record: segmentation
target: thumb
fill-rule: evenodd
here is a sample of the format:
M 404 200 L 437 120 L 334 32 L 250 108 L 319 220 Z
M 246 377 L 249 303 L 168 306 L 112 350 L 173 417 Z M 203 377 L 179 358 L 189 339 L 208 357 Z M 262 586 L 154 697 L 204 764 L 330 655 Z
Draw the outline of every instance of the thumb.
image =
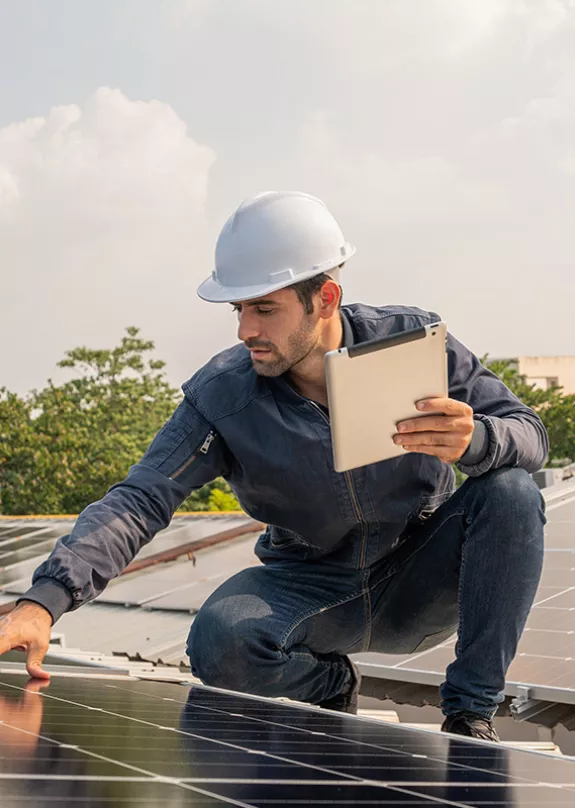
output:
M 46 680 L 50 678 L 50 674 L 42 669 L 42 663 L 48 649 L 48 644 L 41 643 L 37 641 L 31 641 L 28 646 L 26 665 L 27 671 L 32 678 Z

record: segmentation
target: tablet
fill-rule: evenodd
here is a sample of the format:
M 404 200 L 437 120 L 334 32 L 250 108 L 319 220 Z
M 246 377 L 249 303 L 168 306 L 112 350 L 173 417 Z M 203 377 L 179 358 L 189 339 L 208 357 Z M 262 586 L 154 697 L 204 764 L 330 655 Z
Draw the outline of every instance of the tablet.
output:
M 329 352 L 325 355 L 325 366 L 335 471 L 342 472 L 405 454 L 405 450 L 392 441 L 399 421 L 432 413 L 421 413 L 414 407 L 417 401 L 428 398 L 448 396 L 447 352 L 446 347 L 447 327 L 443 321 Z

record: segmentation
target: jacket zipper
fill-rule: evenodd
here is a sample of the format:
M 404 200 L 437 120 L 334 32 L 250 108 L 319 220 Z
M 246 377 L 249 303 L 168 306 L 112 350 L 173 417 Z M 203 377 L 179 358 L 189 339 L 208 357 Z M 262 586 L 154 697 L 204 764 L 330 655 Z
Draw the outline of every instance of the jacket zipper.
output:
M 362 538 L 360 554 L 360 569 L 365 565 L 365 557 L 367 534 L 367 523 L 363 516 L 357 495 L 352 475 L 350 471 L 343 472 L 345 478 L 356 518 L 361 527 L 361 532 Z M 330 425 L 330 419 L 320 407 L 314 402 L 310 400 L 309 401 L 313 408 L 317 410 L 323 419 Z
M 212 443 L 215 438 L 215 434 L 212 430 L 207 436 L 204 442 L 198 451 L 203 454 L 207 454 Z
M 210 431 L 202 444 L 197 451 L 192 454 L 185 463 L 176 470 L 170 477 L 170 479 L 174 480 L 184 472 L 197 458 L 199 453 L 206 455 L 208 452 L 211 445 L 215 438 L 215 432 Z

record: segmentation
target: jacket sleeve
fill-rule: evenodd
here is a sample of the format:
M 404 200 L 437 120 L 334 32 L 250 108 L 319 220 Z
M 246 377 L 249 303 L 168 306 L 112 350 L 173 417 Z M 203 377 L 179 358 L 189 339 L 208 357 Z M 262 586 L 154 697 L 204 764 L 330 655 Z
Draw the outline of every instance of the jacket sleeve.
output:
M 473 408 L 476 428 L 471 447 L 458 464 L 461 471 L 469 476 L 476 477 L 490 470 L 505 466 L 522 468 L 531 473 L 540 469 L 545 463 L 549 450 L 549 444 L 546 430 L 540 418 L 533 410 L 522 403 L 498 377 L 482 365 L 477 357 L 450 334 L 447 341 L 449 385 L 450 397 L 467 403 Z
M 34 573 L 31 587 L 20 599 L 38 603 L 47 609 L 55 622 L 64 612 L 74 609 L 98 596 L 112 578 L 118 576 L 144 545 L 169 524 L 175 511 L 192 491 L 226 473 L 225 452 L 221 438 L 188 400 L 184 399 L 154 439 L 139 463 L 131 467 L 125 480 L 111 487 L 102 499 L 87 506 L 78 518 L 71 533 L 59 539 L 50 556 Z

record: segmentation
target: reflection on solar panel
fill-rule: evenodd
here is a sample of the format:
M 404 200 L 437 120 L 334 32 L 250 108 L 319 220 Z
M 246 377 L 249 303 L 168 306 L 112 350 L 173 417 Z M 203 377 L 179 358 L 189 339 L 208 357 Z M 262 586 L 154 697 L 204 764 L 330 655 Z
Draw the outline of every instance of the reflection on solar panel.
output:
M 457 806 L 573 806 L 575 799 L 575 761 L 569 760 L 324 711 L 197 687 L 192 688 L 119 678 L 64 677 L 55 675 L 47 688 L 24 689 L 23 675 L 0 675 L 0 796 L 11 808 L 51 804 L 100 806 L 162 804 L 171 806 L 266 805 Z
M 538 686 L 538 697 L 575 704 L 575 485 L 560 486 L 548 499 L 545 556 L 544 567 L 539 589 L 514 661 L 508 673 L 508 692 L 515 695 L 514 689 L 517 685 Z M 455 637 L 435 649 L 408 656 L 398 656 L 383 654 L 361 654 L 355 658 L 365 674 L 375 677 L 429 684 L 437 684 L 443 680 L 445 669 L 454 657 Z

